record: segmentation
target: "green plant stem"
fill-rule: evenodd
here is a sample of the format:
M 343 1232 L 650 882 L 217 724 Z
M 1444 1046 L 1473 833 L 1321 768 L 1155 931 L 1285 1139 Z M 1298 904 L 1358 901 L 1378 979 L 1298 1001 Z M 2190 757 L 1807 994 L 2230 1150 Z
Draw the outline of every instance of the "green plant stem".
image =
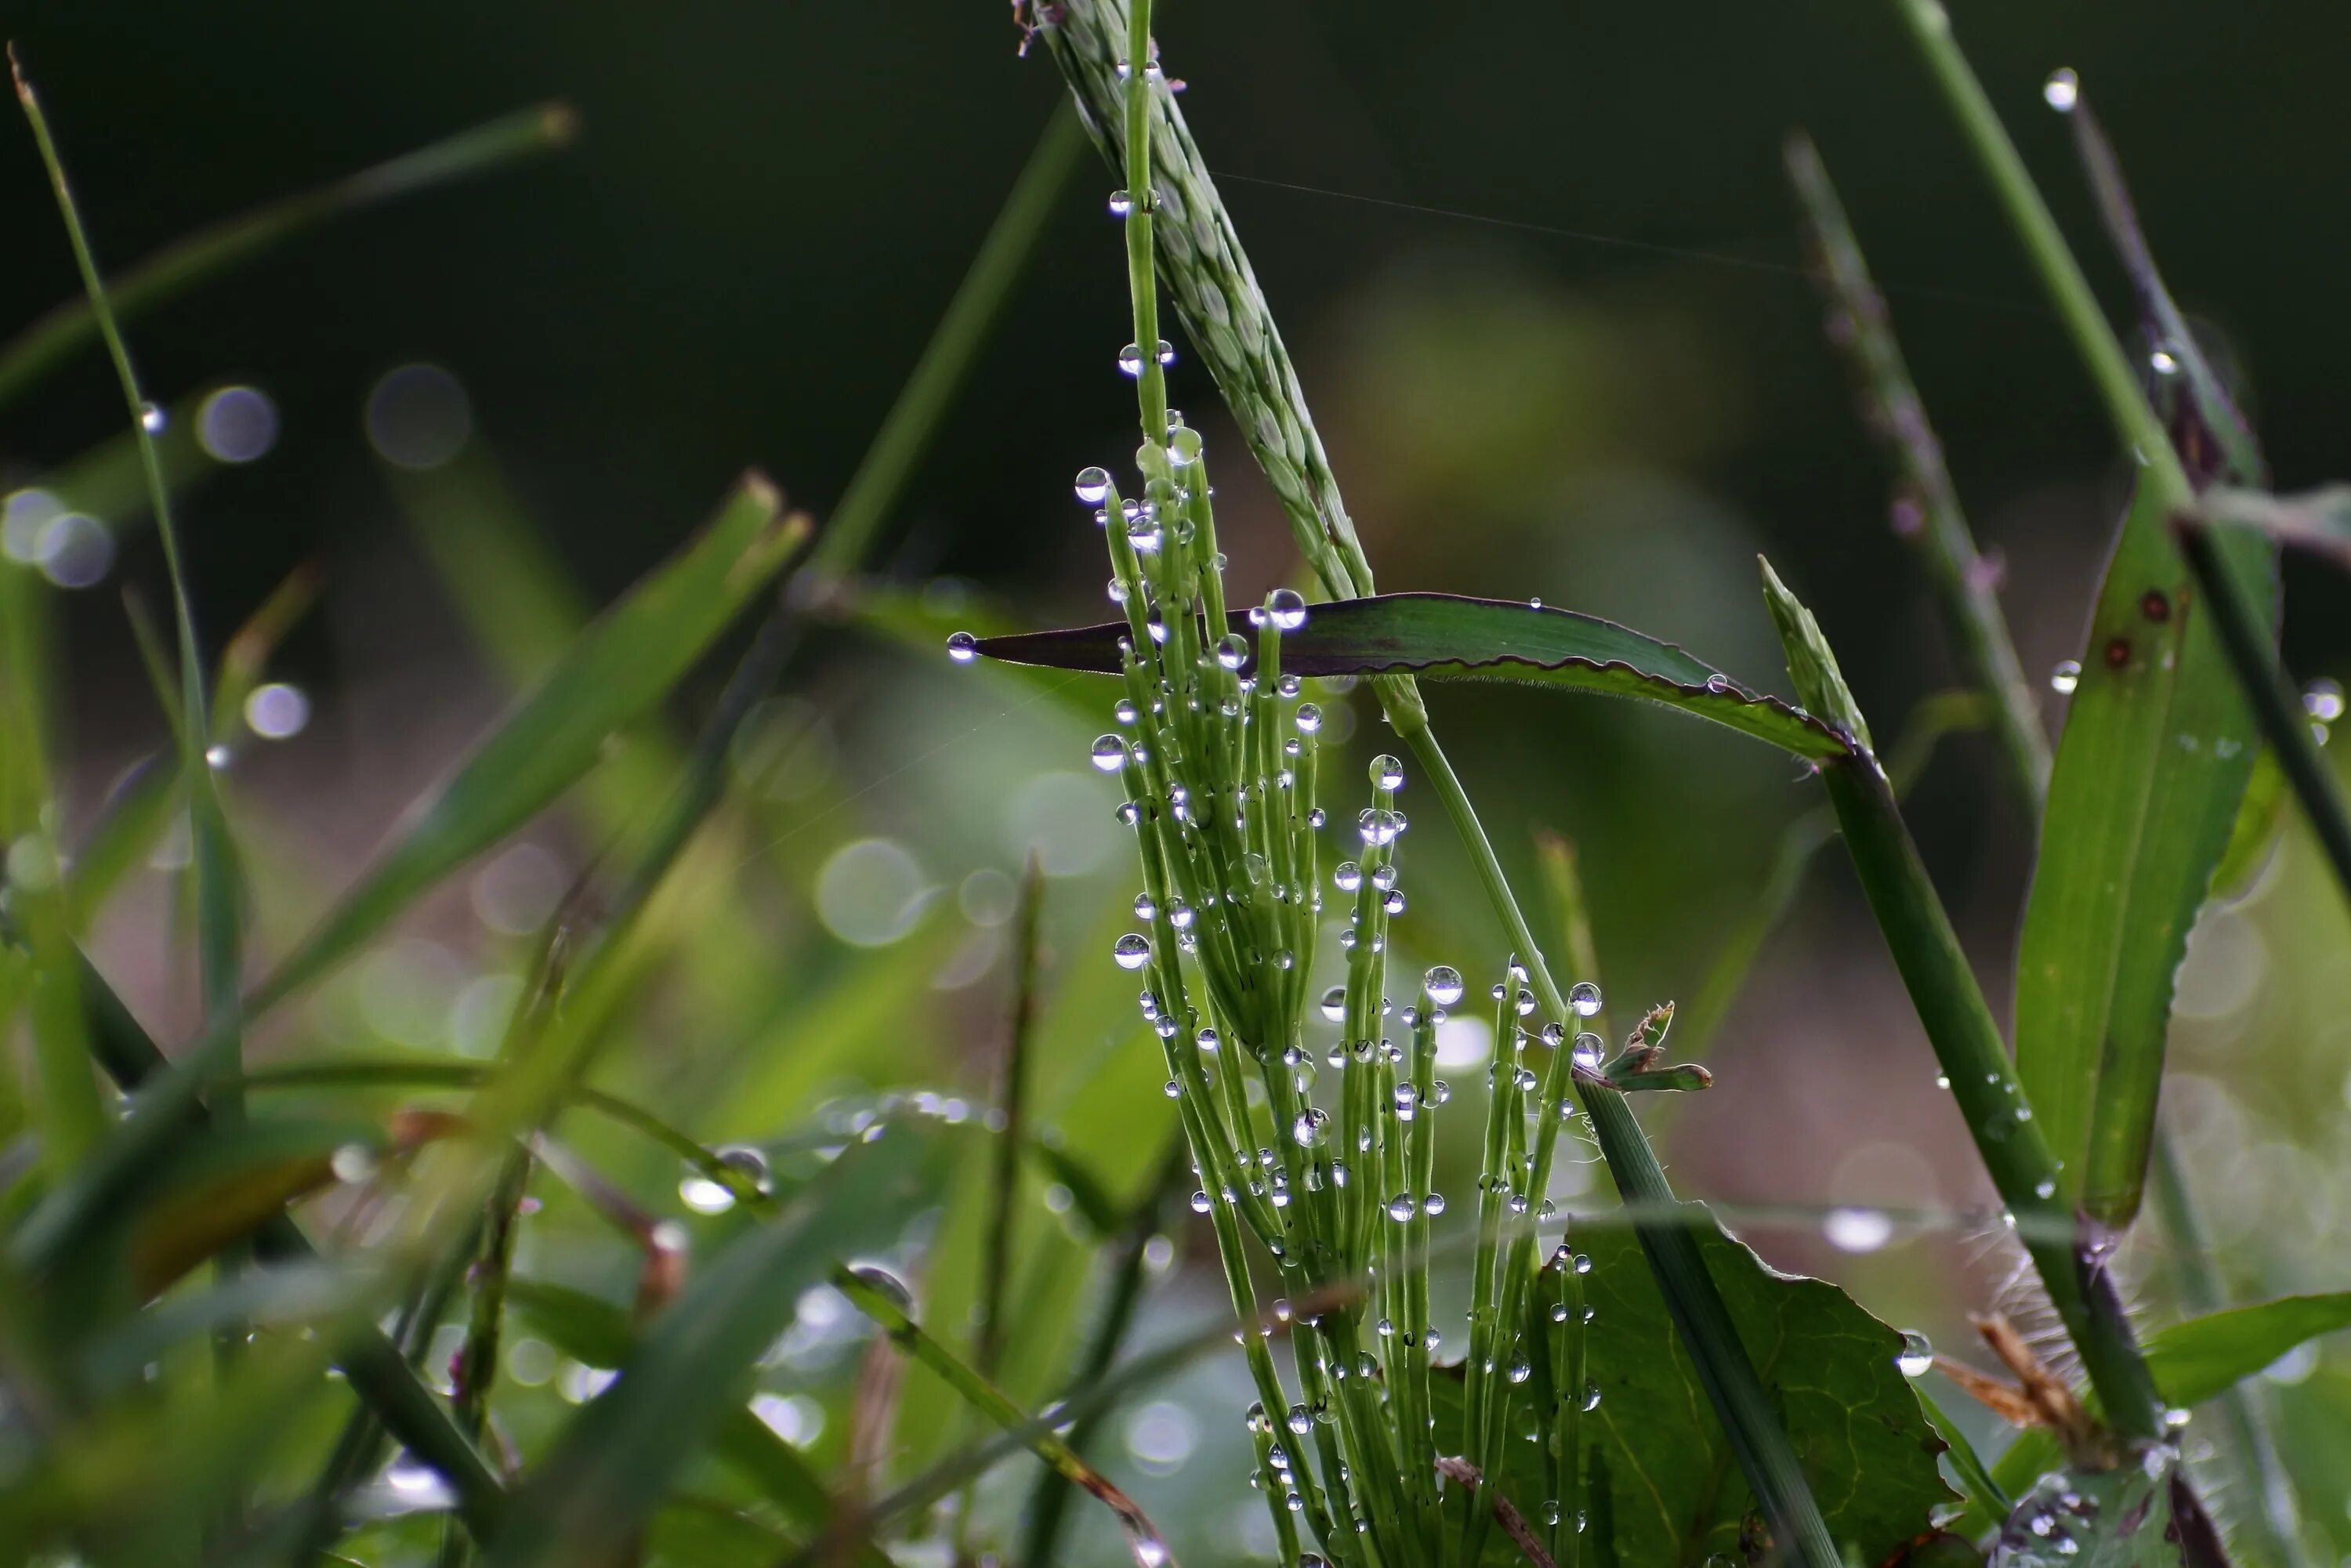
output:
M 1130 271 L 1144 370 L 1145 454 L 1165 441 L 1164 392 L 1151 421 L 1155 338 L 1139 329 L 1156 316 L 1150 254 L 1138 256 L 1133 236 L 1140 231 L 1153 237 L 1175 302 L 1287 516 L 1299 546 L 1332 598 L 1374 592 L 1372 572 L 1350 522 L 1290 363 L 1221 201 L 1169 92 L 1129 93 L 1117 67 L 1131 58 L 1138 81 L 1149 55 L 1145 31 L 1117 0 L 1062 0 L 1044 27 L 1045 37 L 1113 167 L 1125 170 L 1133 209 L 1157 219 L 1144 231 L 1128 223 Z M 1687 1232 L 1643 1228 L 1644 1246 L 1693 1355 L 1708 1371 L 1707 1383 L 1755 1490 L 1788 1546 L 1808 1568 L 1832 1568 L 1840 1559 L 1755 1373 Z M 1434 735 L 1416 685 L 1409 676 L 1379 676 L 1372 684 L 1391 725 L 1410 745 L 1436 786 L 1544 1004 L 1560 1019 L 1571 1016 L 1470 804 Z M 1625 1196 L 1672 1195 L 1637 1124 L 1613 1089 L 1588 1095 L 1609 1109 L 1594 1118 L 1604 1156 Z M 1543 1119 L 1538 1167 L 1546 1176 L 1556 1121 Z
M 1954 37 L 1942 0 L 1893 0 L 1894 9 L 1907 29 L 1979 162 L 2106 408 L 2119 444 L 2146 467 L 2142 481 L 2155 487 L 2159 503 L 2168 511 L 2182 511 L 2192 502 L 2192 487 L 2165 429 L 2143 393 L 2137 372 L 2118 341 L 2024 164 Z
M 2299 694 L 2283 670 L 2242 582 L 2216 548 L 2211 528 L 2183 517 L 2174 533 L 2201 590 L 2230 665 L 2262 733 L 2274 750 L 2345 896 L 2351 899 L 2351 820 L 2339 788 L 2321 754 Z
M 578 118 L 566 104 L 549 103 L 518 110 L 308 191 L 270 202 L 181 237 L 122 271 L 108 287 L 114 311 L 124 318 L 152 307 L 330 217 L 488 170 L 568 143 L 578 132 Z M 0 408 L 12 403 L 99 335 L 99 320 L 86 302 L 72 302 L 52 308 L 0 349 Z
M 1996 574 L 1977 547 L 1937 440 L 1844 208 L 1810 139 L 1798 132 L 1788 140 L 1784 160 L 1823 267 L 1823 284 L 1832 307 L 1831 337 L 1848 353 L 1863 387 L 1868 424 L 1894 461 L 1907 500 L 1918 513 L 1907 533 L 1924 564 L 1969 679 L 1990 705 L 1992 727 L 2014 790 L 2037 820 L 2052 766 L 2051 751 L 1995 591 Z
M 864 566 L 877 536 L 946 415 L 1034 251 L 1078 162 L 1085 141 L 1074 112 L 1059 104 L 981 244 L 918 360 L 831 514 L 809 565 L 820 586 Z
M 2163 1434 L 2162 1406 L 2128 1328 L 2104 1260 L 2083 1257 L 2066 1238 L 2075 1223 L 2059 1196 L 2059 1169 L 2017 1083 L 2004 1043 L 1876 760 L 1865 753 L 1823 767 L 1823 778 L 1865 892 L 1980 1153 L 2111 1420 L 2127 1436 L 2153 1439 Z

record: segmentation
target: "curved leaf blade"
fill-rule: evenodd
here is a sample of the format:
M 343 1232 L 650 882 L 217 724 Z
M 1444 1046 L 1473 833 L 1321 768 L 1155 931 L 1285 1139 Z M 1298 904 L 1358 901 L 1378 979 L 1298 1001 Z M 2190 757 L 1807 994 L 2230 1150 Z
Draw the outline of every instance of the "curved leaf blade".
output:
M 1437 593 L 1410 592 L 1335 601 L 1312 607 L 1303 626 L 1282 638 L 1283 672 L 1308 677 L 1407 673 L 1433 677 L 1519 681 L 1649 701 L 1716 722 L 1801 757 L 1822 759 L 1851 752 L 1855 740 L 1837 727 L 1776 696 L 1750 690 L 1679 647 L 1601 618 L 1552 607 Z M 978 653 L 1006 662 L 1115 674 L 1126 625 L 1121 622 L 1069 630 L 979 639 Z M 1229 616 L 1230 630 L 1250 635 L 1248 612 Z
M 2280 1298 L 2267 1302 L 2220 1311 L 2189 1319 L 2151 1335 L 2146 1346 L 2149 1366 L 2166 1397 L 2177 1406 L 2192 1406 L 2211 1398 L 2241 1380 L 2262 1370 L 2303 1343 L 2351 1327 L 2351 1291 Z

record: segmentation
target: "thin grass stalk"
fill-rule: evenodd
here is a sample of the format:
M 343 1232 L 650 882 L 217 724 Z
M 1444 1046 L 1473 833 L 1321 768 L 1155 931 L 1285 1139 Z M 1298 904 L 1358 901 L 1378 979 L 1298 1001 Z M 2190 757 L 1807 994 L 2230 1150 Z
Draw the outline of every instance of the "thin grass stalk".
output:
M 497 1378 L 507 1285 L 511 1277 L 521 1208 L 534 1162 L 528 1151 L 517 1148 L 509 1153 L 484 1216 L 479 1244 L 472 1250 L 464 1278 L 473 1291 L 466 1331 L 451 1367 L 453 1417 L 478 1448 L 486 1435 L 489 1398 Z M 455 1527 L 444 1530 L 439 1553 L 440 1568 L 461 1568 L 474 1560 L 475 1542 L 470 1530 Z
M 1373 592 L 1372 574 L 1345 510 L 1288 357 L 1233 228 L 1171 94 L 1161 90 L 1144 101 L 1126 90 L 1120 61 L 1148 59 L 1148 44 L 1117 0 L 1065 0 L 1046 12 L 1041 30 L 1076 97 L 1088 128 L 1128 180 L 1130 287 L 1137 298 L 1138 333 L 1148 450 L 1155 450 L 1164 431 L 1164 386 L 1154 402 L 1156 300 L 1151 289 L 1131 287 L 1154 256 L 1134 242 L 1138 232 L 1153 238 L 1176 307 L 1291 524 L 1293 537 L 1328 594 L 1348 598 Z M 1700 1362 L 1750 1483 L 1783 1541 L 1809 1568 L 1829 1568 L 1839 1561 L 1800 1469 L 1689 1237 L 1678 1230 L 1643 1239 L 1693 1354 Z M 1409 742 L 1431 779 L 1543 1003 L 1556 1018 L 1569 1013 L 1472 808 L 1431 729 L 1416 684 L 1407 676 L 1380 676 L 1371 683 L 1393 727 Z M 1614 1113 L 1593 1116 L 1604 1155 L 1625 1195 L 1671 1193 L 1638 1126 L 1612 1090 L 1590 1096 L 1614 1104 Z M 1539 1135 L 1544 1171 L 1553 1126 L 1547 1121 Z M 1153 225 L 1137 231 L 1133 211 L 1148 210 Z
M 1186 1145 L 1179 1128 L 1118 1236 L 1106 1270 L 1111 1285 L 1099 1317 L 1068 1383 L 1072 1392 L 1092 1389 L 1109 1375 L 1141 1300 L 1147 1271 L 1147 1249 L 1160 1232 L 1172 1197 L 1186 1169 Z M 1012 1561 L 1040 1568 L 1052 1568 L 1071 1490 L 1058 1472 L 1047 1470 L 1031 1492 L 1025 1510 L 1021 1546 Z M 1102 1412 L 1096 1407 L 1071 1422 L 1066 1440 L 1072 1450 L 1083 1457 L 1099 1429 Z
M 50 182 L 96 327 L 109 352 L 134 434 L 173 602 L 179 674 L 178 759 L 188 799 L 199 935 L 199 967 L 205 1034 L 231 1038 L 225 1053 L 225 1076 L 233 1080 L 238 1051 L 241 939 L 232 850 L 205 748 L 209 732 L 203 663 L 198 651 L 193 601 L 154 437 L 157 412 L 142 392 L 45 114 L 12 49 L 9 57 L 17 96 Z M 242 1118 L 242 1101 L 233 1082 L 226 1082 L 214 1098 L 214 1113 L 230 1124 Z
M 2203 593 L 2229 664 L 2263 735 L 2274 751 L 2344 895 L 2351 899 L 2351 821 L 2338 783 L 2320 753 L 2317 739 L 2300 695 L 2283 669 L 2244 585 L 2214 545 L 2212 528 L 2185 516 L 2175 526 L 2175 536 Z
M 2151 486 L 2166 511 L 2183 512 L 2193 503 L 2193 489 L 2162 423 L 2147 400 L 2129 356 L 2125 353 L 2025 166 L 1956 40 L 1941 0 L 1892 0 L 1896 16 L 1904 23 L 1980 164 L 2103 402 L 2120 446 L 2144 466 L 2143 482 Z
M 1925 565 L 1946 624 L 1971 683 L 1990 704 L 1992 727 L 2013 789 L 2037 820 L 2052 765 L 2051 750 L 1996 592 L 1997 571 L 1977 545 L 1876 287 L 1834 186 L 1810 138 L 1799 132 L 1785 143 L 1785 162 L 1822 266 L 1821 281 L 1830 304 L 1829 336 L 1847 353 L 1862 387 L 1867 424 L 1887 453 L 1901 478 L 1896 524 Z

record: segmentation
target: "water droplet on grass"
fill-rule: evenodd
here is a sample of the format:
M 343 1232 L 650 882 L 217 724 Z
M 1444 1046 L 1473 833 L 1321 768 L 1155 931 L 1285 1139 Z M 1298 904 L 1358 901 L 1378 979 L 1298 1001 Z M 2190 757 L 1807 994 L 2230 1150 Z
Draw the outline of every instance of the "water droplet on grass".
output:
M 1120 937 L 1113 946 L 1113 957 L 1119 967 L 1129 971 L 1139 970 L 1150 960 L 1152 949 L 1149 941 L 1140 935 L 1130 933 Z
M 2050 678 L 2051 689 L 2061 695 L 2071 695 L 2078 688 L 2082 666 L 2075 660 L 2062 661 L 2053 667 Z
M 2043 99 L 2051 109 L 2062 114 L 2071 113 L 2079 101 L 2079 79 L 2076 72 L 2069 68 L 2060 68 L 2045 79 L 2043 90 Z
M 958 664 L 969 664 L 977 658 L 977 637 L 966 631 L 957 631 L 948 636 L 946 646 L 950 659 Z
M 1900 1349 L 1896 1359 L 1896 1367 L 1904 1376 L 1913 1378 L 1923 1375 L 1933 1364 L 1934 1353 L 1930 1343 L 1925 1334 L 1912 1331 L 1904 1333 Z

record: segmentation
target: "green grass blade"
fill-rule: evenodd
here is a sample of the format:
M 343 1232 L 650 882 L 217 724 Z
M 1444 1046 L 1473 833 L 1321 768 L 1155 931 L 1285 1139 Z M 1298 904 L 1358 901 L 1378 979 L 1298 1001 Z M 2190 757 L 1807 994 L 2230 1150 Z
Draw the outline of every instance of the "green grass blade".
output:
M 1022 1409 L 909 1317 L 898 1295 L 862 1270 L 836 1270 L 832 1283 L 883 1329 L 897 1348 L 945 1380 L 975 1409 L 1010 1433 L 1023 1434 L 1029 1448 L 1061 1477 L 1089 1491 L 1113 1511 L 1125 1535 L 1138 1568 L 1176 1568 L 1162 1536 L 1138 1505 L 1072 1450 L 1050 1428 L 1040 1430 Z
M 746 1234 L 705 1267 L 680 1298 L 649 1326 L 620 1365 L 621 1377 L 581 1411 L 515 1493 L 486 1559 L 497 1568 L 590 1558 L 638 1528 L 669 1492 L 685 1464 L 739 1404 L 745 1375 L 790 1320 L 799 1294 L 825 1278 L 840 1258 L 886 1244 L 929 1186 L 929 1161 L 899 1134 L 856 1145 L 785 1216 Z
M 2107 1409 L 2128 1436 L 2154 1438 L 2162 1433 L 2161 1407 L 2126 1323 L 2110 1274 L 2066 1242 L 2074 1227 L 2073 1208 L 2061 1195 L 2058 1166 L 2032 1105 L 2021 1088 L 1999 1030 L 1876 758 L 1865 752 L 1824 766 L 1822 775 L 1860 882 L 1980 1156 Z M 1841 721 L 1856 724 L 1859 717 L 1815 621 L 1764 563 L 1765 594 L 1787 652 L 1791 675 L 1802 700 Z
M 1926 567 L 1949 631 L 1973 685 L 1988 699 L 2001 754 L 2021 798 L 2037 806 L 2045 791 L 2052 759 L 2030 685 L 2026 681 L 1994 588 L 1997 576 L 1979 550 L 1887 316 L 1886 302 L 1872 277 L 1834 186 L 1810 139 L 1799 131 L 1785 144 L 1785 163 L 1823 267 L 1823 282 L 1833 308 L 1831 336 L 1847 353 L 1862 388 L 1870 428 L 1894 462 L 1904 499 L 1917 511 L 1907 537 Z
M 833 1522 L 832 1500 L 818 1472 L 794 1446 L 781 1438 L 747 1406 L 732 1406 L 722 1416 L 709 1443 L 713 1453 L 761 1494 L 803 1537 L 813 1538 Z M 623 1309 L 588 1293 L 543 1281 L 517 1278 L 507 1287 L 507 1309 L 560 1353 L 590 1366 L 610 1369 L 627 1364 L 639 1340 Z M 854 1542 L 854 1560 L 862 1568 L 887 1568 L 888 1562 L 867 1538 Z
M 188 797 L 198 929 L 198 967 L 206 1032 L 222 1040 L 219 1055 L 233 1062 L 238 1051 L 242 944 L 234 856 L 214 780 L 205 758 L 206 699 L 190 592 L 170 505 L 152 404 L 145 398 L 45 115 L 12 50 L 9 57 L 17 96 L 38 148 L 85 289 L 91 319 L 112 362 L 135 440 L 172 595 L 180 680 L 179 761 Z M 241 1113 L 233 1091 L 223 1096 L 215 1110 L 227 1118 Z
M 784 515 L 776 490 L 757 475 L 747 477 L 701 535 L 648 577 L 583 635 L 448 781 L 415 811 L 375 865 L 256 992 L 256 1008 L 266 1007 L 340 962 L 439 879 L 524 823 L 591 768 L 610 734 L 658 703 L 798 549 L 809 530 L 805 517 Z
M 2182 1407 L 2202 1403 L 2268 1366 L 2301 1343 L 2351 1327 L 2351 1291 L 2286 1297 L 2266 1302 L 2220 1311 L 2187 1320 L 2148 1336 L 2146 1347 L 2148 1364 L 2166 1397 Z
M 1283 635 L 1283 673 L 1306 676 L 1403 673 L 1528 682 L 1652 702 L 1707 718 L 1807 758 L 1840 755 L 1852 740 L 1835 727 L 1776 697 L 1753 692 L 1678 647 L 1597 617 L 1528 603 L 1414 591 L 1314 606 L 1302 628 Z M 978 653 L 1006 662 L 1108 673 L 1118 671 L 1118 643 L 1130 632 L 1123 622 L 1077 629 L 981 639 Z M 1246 611 L 1228 617 L 1233 631 L 1249 632 Z
M 578 119 L 567 106 L 551 103 L 512 113 L 312 190 L 272 202 L 186 235 L 126 269 L 110 284 L 116 313 L 128 317 L 157 305 L 333 216 L 494 168 L 568 143 L 578 132 Z M 99 336 L 99 321 L 86 303 L 59 305 L 0 348 L 0 408 L 11 404 Z

